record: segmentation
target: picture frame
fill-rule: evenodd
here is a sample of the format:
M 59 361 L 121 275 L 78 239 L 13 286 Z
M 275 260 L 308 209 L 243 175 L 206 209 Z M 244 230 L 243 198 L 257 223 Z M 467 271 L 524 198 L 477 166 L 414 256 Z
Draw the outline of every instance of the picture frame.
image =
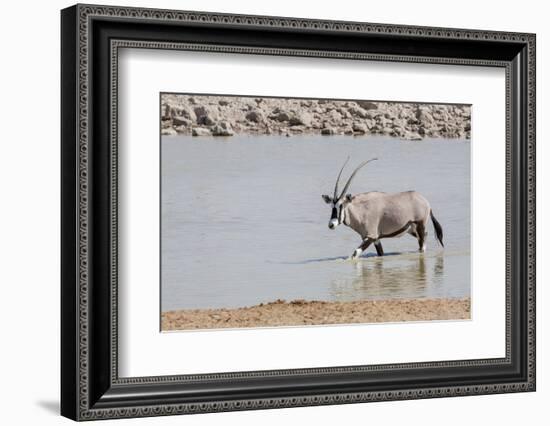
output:
M 535 38 L 534 34 L 256 16 L 89 5 L 76 5 L 61 11 L 62 92 L 61 147 L 61 226 L 61 414 L 73 420 L 86 420 L 258 409 L 535 391 Z M 295 55 L 305 57 L 408 63 L 470 65 L 503 68 L 506 76 L 506 230 L 506 336 L 504 357 L 369 365 L 327 365 L 322 368 L 289 369 L 139 377 L 119 377 L 118 282 L 118 215 L 117 89 L 122 77 L 116 73 L 118 49 L 122 48 L 208 51 L 275 56 Z

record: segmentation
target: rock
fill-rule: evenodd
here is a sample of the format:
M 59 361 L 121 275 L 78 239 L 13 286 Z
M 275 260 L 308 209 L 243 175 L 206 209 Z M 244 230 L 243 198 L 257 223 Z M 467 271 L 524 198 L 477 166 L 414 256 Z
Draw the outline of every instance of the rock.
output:
M 424 139 L 418 133 L 410 132 L 411 131 L 406 131 L 402 137 L 402 139 L 414 141 L 420 140 Z
M 177 131 L 174 129 L 170 127 L 171 128 L 167 128 L 163 129 L 162 128 L 161 135 L 166 136 L 170 136 L 177 135 Z
M 433 128 L 431 129 L 426 129 L 426 135 L 433 138 L 437 138 L 441 136 L 441 135 L 438 129 L 437 128 Z
M 281 122 L 289 121 L 292 115 L 288 112 L 278 108 L 274 110 L 272 114 L 269 118 L 273 119 L 273 120 Z
M 234 134 L 279 134 L 283 135 L 301 133 L 332 135 L 333 134 L 383 134 L 413 140 L 424 137 L 469 138 L 471 131 L 470 121 L 472 108 L 468 105 L 404 104 L 391 102 L 321 100 L 269 98 L 257 98 L 216 96 L 163 95 L 161 102 L 161 131 L 162 135 L 185 134 L 228 136 Z
M 406 120 L 402 119 L 397 119 L 397 118 L 392 121 L 392 126 L 393 124 L 394 128 L 405 129 L 407 125 L 407 124 Z
M 383 112 L 379 110 L 367 110 L 366 113 L 366 118 L 373 119 L 375 119 L 380 116 L 383 115 Z
M 212 128 L 212 132 L 213 136 L 233 136 L 234 132 L 231 125 L 228 121 L 221 121 Z
M 391 122 L 393 121 L 389 120 L 383 116 L 379 116 L 377 119 L 378 124 L 383 128 L 386 127 L 391 127 L 389 126 L 393 123 Z
M 400 110 L 397 116 L 399 117 L 397 118 L 403 119 L 407 121 L 414 116 L 413 115 L 411 108 L 407 108 Z
M 353 129 L 350 127 L 346 127 L 343 129 L 343 133 L 346 135 L 353 135 L 355 133 Z
M 319 122 L 316 121 L 311 124 L 311 129 L 313 129 L 317 130 L 322 128 L 322 124 Z
M 375 121 L 371 119 L 367 119 L 363 121 L 363 122 L 370 131 L 375 124 Z
M 168 119 L 172 116 L 171 111 L 171 105 L 169 104 L 167 104 L 162 107 L 162 112 L 161 117 L 162 115 L 162 120 Z
M 368 118 L 368 115 L 366 110 L 359 106 L 355 107 L 350 107 L 348 110 L 349 113 L 353 116 L 359 117 L 362 118 Z
M 175 116 L 177 117 L 173 117 L 172 120 L 174 126 L 186 126 L 186 127 L 192 124 L 192 122 L 190 119 L 183 116 Z
M 196 127 L 192 129 L 192 136 L 211 136 L 212 134 L 210 130 L 206 128 Z
M 425 125 L 429 125 L 434 124 L 435 120 L 431 113 L 425 108 L 419 108 L 416 113 L 416 120 Z
M 186 106 L 178 105 L 179 106 L 174 106 L 170 108 L 169 109 L 169 113 L 173 120 L 176 117 L 184 119 L 184 118 L 190 120 L 190 121 L 194 121 L 196 120 L 196 116 L 193 110 L 190 108 Z
M 335 110 L 332 110 L 326 114 L 327 117 L 330 121 L 331 122 L 336 125 L 340 125 L 342 120 L 342 116 L 339 112 Z
M 265 117 L 262 111 L 258 109 L 254 109 L 256 110 L 249 111 L 245 116 L 245 118 L 249 121 L 256 123 L 261 123 L 265 122 Z
M 368 128 L 367 127 L 364 123 L 360 122 L 354 122 L 352 128 L 353 131 L 357 133 L 361 133 L 364 134 L 368 132 Z
M 200 124 L 205 124 L 203 125 L 211 126 L 215 124 L 217 119 L 218 118 L 214 118 L 211 116 L 205 116 Z
M 306 112 L 301 112 L 292 116 L 289 120 L 289 124 L 292 126 L 304 125 L 309 127 L 311 125 L 312 121 L 313 118 L 311 114 Z
M 406 132 L 407 131 L 401 128 L 394 128 L 393 131 L 392 135 L 398 137 L 403 137 L 405 134 Z
M 210 126 L 211 125 L 215 124 L 219 117 L 219 111 L 216 107 L 206 106 L 200 106 L 194 108 L 194 112 L 196 116 L 196 123 Z
M 177 133 L 188 133 L 189 129 L 185 126 L 177 126 L 173 129 L 175 129 Z
M 336 130 L 333 128 L 323 128 L 321 131 L 321 135 L 334 135 L 336 134 Z
M 370 101 L 357 101 L 357 104 L 362 108 L 365 110 L 369 110 L 378 109 L 378 104 Z

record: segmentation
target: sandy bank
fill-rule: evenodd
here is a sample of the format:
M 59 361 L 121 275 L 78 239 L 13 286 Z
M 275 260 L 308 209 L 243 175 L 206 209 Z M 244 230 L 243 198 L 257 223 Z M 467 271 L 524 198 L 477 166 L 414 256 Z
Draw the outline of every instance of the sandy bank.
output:
M 235 134 L 271 134 L 288 136 L 302 134 L 339 135 L 384 135 L 410 140 L 420 140 L 426 137 L 433 138 L 470 138 L 471 116 L 471 108 L 467 105 L 401 103 L 391 102 L 296 99 L 163 94 L 161 100 L 161 133 L 165 135 L 222 136 L 231 136 Z
M 170 311 L 162 313 L 162 331 L 177 330 L 223 328 L 262 327 L 332 324 L 368 323 L 414 321 L 470 319 L 470 297 L 462 299 L 426 299 L 337 302 L 309 301 L 298 300 L 287 302 L 282 300 L 254 306 L 234 309 L 205 309 Z

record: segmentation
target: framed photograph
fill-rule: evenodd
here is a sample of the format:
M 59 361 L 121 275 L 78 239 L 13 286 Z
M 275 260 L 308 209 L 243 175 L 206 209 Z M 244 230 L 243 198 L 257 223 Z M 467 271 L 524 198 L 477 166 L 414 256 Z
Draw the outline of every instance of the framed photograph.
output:
M 77 5 L 61 11 L 62 85 L 62 155 L 61 413 L 69 419 L 85 420 L 535 391 L 535 34 L 84 5 Z

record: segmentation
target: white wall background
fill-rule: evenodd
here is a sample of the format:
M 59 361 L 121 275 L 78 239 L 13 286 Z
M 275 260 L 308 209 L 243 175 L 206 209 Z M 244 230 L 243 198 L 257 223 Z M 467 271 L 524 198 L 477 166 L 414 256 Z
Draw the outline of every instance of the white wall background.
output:
M 30 1 L 10 2 L 2 6 L 0 85 L 0 182 L 2 206 L 0 210 L 0 325 L 1 329 L 0 372 L 1 416 L 3 424 L 68 424 L 68 420 L 58 416 L 59 392 L 59 99 L 59 9 L 69 6 L 71 2 L 56 0 L 47 2 Z M 544 2 L 532 0 L 518 1 L 472 1 L 448 2 L 420 0 L 414 1 L 371 2 L 346 0 L 331 2 L 283 0 L 268 2 L 245 0 L 207 0 L 113 1 L 103 0 L 102 4 L 111 4 L 195 10 L 436 26 L 533 32 L 537 33 L 538 163 L 538 388 L 536 393 L 306 408 L 148 419 L 119 420 L 120 424 L 137 424 L 239 425 L 312 423 L 326 425 L 357 423 L 427 425 L 466 425 L 486 421 L 504 426 L 524 423 L 543 424 L 548 416 L 547 402 L 550 398 L 550 317 L 545 309 L 550 302 L 550 293 L 545 285 L 549 277 L 549 226 L 543 219 L 550 216 L 550 203 L 548 195 L 550 151 L 545 141 L 550 137 L 543 118 L 550 114 L 548 79 L 550 72 L 550 34 Z

